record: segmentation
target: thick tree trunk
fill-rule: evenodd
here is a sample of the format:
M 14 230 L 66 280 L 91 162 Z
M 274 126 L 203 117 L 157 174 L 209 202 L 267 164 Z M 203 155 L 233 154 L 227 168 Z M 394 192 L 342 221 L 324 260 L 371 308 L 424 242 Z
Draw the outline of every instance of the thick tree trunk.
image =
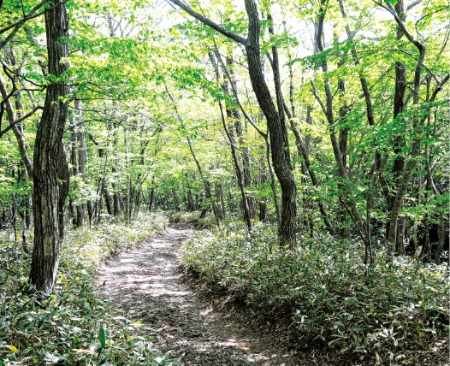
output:
M 48 86 L 46 96 L 43 114 L 37 131 L 33 163 L 34 174 L 33 210 L 35 219 L 34 236 L 34 245 L 30 275 L 30 282 L 46 295 L 53 291 L 57 274 L 60 244 L 64 230 L 63 216 L 64 212 L 64 203 L 68 193 L 69 183 L 69 173 L 62 139 L 66 122 L 68 105 L 66 98 L 69 92 L 68 86 L 64 80 L 68 65 L 61 60 L 69 55 L 66 40 L 68 36 L 67 27 L 67 17 L 65 3 L 59 3 L 45 11 L 45 17 L 48 57 L 48 72 L 58 80 Z

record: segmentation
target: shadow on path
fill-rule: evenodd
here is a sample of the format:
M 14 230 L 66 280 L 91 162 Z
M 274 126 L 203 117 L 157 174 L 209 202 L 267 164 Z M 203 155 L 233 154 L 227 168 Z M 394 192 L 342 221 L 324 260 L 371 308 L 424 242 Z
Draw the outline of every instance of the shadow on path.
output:
M 193 231 L 169 227 L 165 233 L 140 247 L 127 252 L 108 262 L 98 269 L 96 283 L 103 293 L 117 307 L 130 313 L 129 318 L 142 320 L 146 332 L 150 334 L 159 334 L 158 346 L 164 352 L 171 350 L 172 356 L 181 357 L 184 365 L 213 366 L 278 365 L 292 366 L 297 365 L 316 365 L 314 361 L 309 362 L 292 360 L 292 354 L 272 350 L 273 344 L 255 330 L 246 328 L 242 323 L 213 308 L 211 304 L 197 296 L 183 281 L 182 276 L 178 271 L 180 264 L 176 254 L 181 244 Z

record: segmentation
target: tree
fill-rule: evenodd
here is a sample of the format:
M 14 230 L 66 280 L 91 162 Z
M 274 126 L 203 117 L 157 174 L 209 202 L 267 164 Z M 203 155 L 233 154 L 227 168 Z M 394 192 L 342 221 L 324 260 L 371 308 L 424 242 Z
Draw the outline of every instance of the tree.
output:
M 34 245 L 30 275 L 30 282 L 46 295 L 53 291 L 57 273 L 60 245 L 64 230 L 64 205 L 69 189 L 69 171 L 62 139 L 67 118 L 69 87 L 67 83 L 67 74 L 68 66 L 64 59 L 68 54 L 68 22 L 65 3 L 59 1 L 45 11 L 45 20 L 47 41 L 49 84 L 47 89 L 43 113 L 41 118 L 36 136 L 33 164 L 34 173 L 33 210 L 35 219 L 34 236 Z
M 260 34 L 261 29 L 258 8 L 255 0 L 246 0 L 245 4 L 248 20 L 247 38 L 231 32 L 198 13 L 181 1 L 177 0 L 167 0 L 179 7 L 198 20 L 227 37 L 241 44 L 245 47 L 251 83 L 259 105 L 266 118 L 270 136 L 272 159 L 275 172 L 281 187 L 282 197 L 281 217 L 278 232 L 279 240 L 281 245 L 295 246 L 296 240 L 295 236 L 296 230 L 296 187 L 294 177 L 292 173 L 287 138 L 287 130 L 283 114 L 283 108 L 277 108 L 266 82 L 263 70 L 261 65 Z

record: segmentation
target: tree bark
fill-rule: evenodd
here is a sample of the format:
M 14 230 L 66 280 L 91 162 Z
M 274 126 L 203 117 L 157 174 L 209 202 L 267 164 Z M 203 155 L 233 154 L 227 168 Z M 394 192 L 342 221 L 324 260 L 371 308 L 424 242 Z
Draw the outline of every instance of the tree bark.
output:
M 407 190 L 407 186 L 416 164 L 416 157 L 420 151 L 421 140 L 417 135 L 426 117 L 414 116 L 412 122 L 412 131 L 416 134 L 413 139 L 411 146 L 411 151 L 409 159 L 402 163 L 401 171 L 395 174 L 398 178 L 396 179 L 397 187 L 395 194 L 389 202 L 391 207 L 387 237 L 388 249 L 388 253 L 391 257 L 396 251 L 401 243 L 396 242 L 399 236 L 397 231 L 399 226 L 398 223 L 403 200 Z M 409 42 L 415 46 L 419 52 L 419 57 L 417 61 L 414 75 L 413 88 L 413 105 L 419 104 L 419 94 L 422 70 L 425 58 L 426 50 L 425 46 L 411 35 L 404 24 L 404 18 L 405 20 L 403 1 L 399 0 L 394 8 L 389 3 L 385 8 L 393 15 L 398 27 L 397 34 L 398 40 L 403 35 L 407 38 Z M 430 97 L 431 103 L 442 88 L 440 83 Z M 394 101 L 394 117 L 396 112 L 401 113 L 395 109 L 397 108 Z
M 34 245 L 30 275 L 30 282 L 45 295 L 53 291 L 57 274 L 60 244 L 64 231 L 63 217 L 65 200 L 68 194 L 69 182 L 69 171 L 62 139 L 67 118 L 68 103 L 66 99 L 70 89 L 64 79 L 69 65 L 61 60 L 68 56 L 68 46 L 65 40 L 68 36 L 66 7 L 64 2 L 59 2 L 45 11 L 45 19 L 48 56 L 48 72 L 55 77 L 55 81 L 47 87 L 44 109 L 36 136 L 33 164 L 34 170 L 33 210 L 35 219 L 34 236 Z
M 254 0 L 246 0 L 245 5 L 249 21 L 248 28 L 248 37 L 245 45 L 248 59 L 249 73 L 253 89 L 257 98 L 258 103 L 266 118 L 268 127 L 271 146 L 272 158 L 274 168 L 281 187 L 282 195 L 282 199 L 280 223 L 278 233 L 279 240 L 281 245 L 295 246 L 296 240 L 295 236 L 296 228 L 296 187 L 291 167 L 288 151 L 287 131 L 285 123 L 281 116 L 282 110 L 277 111 L 268 87 L 265 80 L 261 65 L 260 48 L 260 24 L 257 6 Z
M 333 113 L 333 106 L 334 98 L 329 77 L 327 76 L 328 70 L 328 65 L 327 58 L 322 56 L 320 67 L 325 75 L 324 85 L 325 93 L 325 104 L 322 100 L 319 95 L 316 87 L 311 80 L 313 94 L 320 105 L 323 112 L 330 126 L 330 138 L 338 170 L 338 175 L 342 179 L 338 180 L 339 200 L 342 203 L 356 225 L 356 228 L 361 239 L 365 242 L 367 239 L 367 227 L 368 223 L 365 224 L 359 212 L 354 199 L 351 194 L 347 182 L 349 182 L 345 161 L 335 130 L 336 123 Z M 314 25 L 315 27 L 315 51 L 319 53 L 324 53 L 324 42 L 323 37 L 325 16 L 327 12 L 329 4 L 329 0 L 321 0 L 320 2 L 318 18 Z

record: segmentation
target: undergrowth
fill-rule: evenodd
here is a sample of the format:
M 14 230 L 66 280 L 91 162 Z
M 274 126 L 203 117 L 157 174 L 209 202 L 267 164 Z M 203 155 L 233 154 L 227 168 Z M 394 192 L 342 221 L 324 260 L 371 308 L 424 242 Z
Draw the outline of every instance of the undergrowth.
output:
M 168 211 L 164 213 L 169 217 L 170 222 L 175 223 L 189 224 L 193 224 L 198 227 L 205 228 L 210 228 L 216 225 L 216 221 L 214 215 L 209 212 L 203 217 L 201 217 L 201 212 L 199 211 L 183 212 L 185 211 L 176 212 L 178 211 Z
M 414 262 L 408 258 L 396 258 L 391 263 L 385 260 L 387 254 L 380 248 L 376 248 L 373 267 L 362 264 L 363 246 L 356 241 L 338 240 L 328 236 L 309 238 L 298 237 L 298 246 L 293 250 L 286 250 L 277 245 L 276 234 L 271 227 L 262 225 L 255 228 L 250 238 L 243 230 L 230 227 L 215 233 L 208 231 L 200 232 L 186 243 L 181 254 L 185 266 L 199 273 L 208 282 L 218 284 L 253 307 L 257 307 L 269 316 L 276 318 L 281 311 L 289 313 L 300 337 L 297 342 L 305 349 L 319 347 L 327 348 L 347 360 L 357 360 L 373 365 L 422 364 L 423 357 L 432 354 L 431 348 L 435 345 L 444 344 L 448 334 L 449 311 L 447 266 Z
M 134 323 L 99 299 L 93 287 L 93 278 L 96 265 L 108 257 L 135 245 L 162 230 L 167 224 L 167 219 L 159 215 L 146 216 L 139 218 L 129 227 L 111 222 L 101 224 L 92 229 L 85 228 L 67 231 L 61 254 L 57 291 L 45 300 L 38 297 L 28 283 L 30 258 L 22 253 L 17 252 L 15 260 L 7 263 L 4 259 L 11 257 L 11 247 L 5 243 L 0 243 L 0 286 L 2 290 L 0 301 L 0 365 L 44 365 L 49 364 L 72 365 L 171 365 L 179 364 L 177 360 L 170 360 L 170 356 L 155 349 L 150 337 L 142 335 L 139 329 L 139 323 Z

